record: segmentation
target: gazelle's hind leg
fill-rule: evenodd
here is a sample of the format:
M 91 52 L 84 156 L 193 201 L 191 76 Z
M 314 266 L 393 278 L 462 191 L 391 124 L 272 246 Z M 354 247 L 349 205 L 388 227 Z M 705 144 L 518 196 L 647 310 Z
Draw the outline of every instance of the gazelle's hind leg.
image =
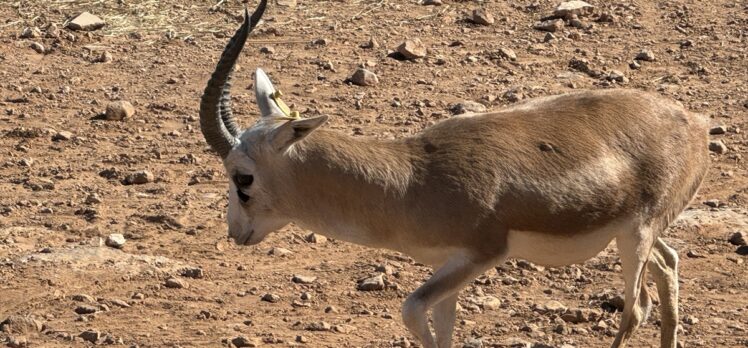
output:
M 612 348 L 624 347 L 634 332 L 645 318 L 647 300 L 643 300 L 641 296 L 648 297 L 643 285 L 645 270 L 654 241 L 653 233 L 649 226 L 645 226 L 636 231 L 627 231 L 619 235 L 616 239 L 623 270 L 625 289 L 624 309 L 619 330 L 612 345 Z
M 661 330 L 661 348 L 675 348 L 677 344 L 678 302 L 678 293 L 679 289 L 678 280 L 678 257 L 677 252 L 665 244 L 663 240 L 658 238 L 655 244 L 650 258 L 649 269 L 656 283 L 660 302 Z

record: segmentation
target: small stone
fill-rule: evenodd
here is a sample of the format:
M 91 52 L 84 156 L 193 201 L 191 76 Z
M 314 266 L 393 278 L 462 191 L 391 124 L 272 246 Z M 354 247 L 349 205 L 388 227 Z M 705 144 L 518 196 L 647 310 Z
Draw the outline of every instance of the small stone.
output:
M 613 81 L 621 83 L 626 83 L 628 82 L 628 78 L 620 71 L 616 70 L 611 70 L 606 78 L 610 81 Z
M 742 246 L 747 245 L 748 237 L 748 233 L 741 231 L 737 232 L 736 232 L 730 236 L 729 241 L 732 244 L 738 246 Z
M 720 205 L 720 201 L 717 199 L 711 199 L 704 201 L 703 204 L 713 208 L 718 208 Z
M 376 39 L 372 37 L 367 42 L 360 45 L 361 48 L 370 49 L 378 48 L 380 46 Z
M 269 255 L 282 256 L 286 256 L 292 254 L 293 254 L 293 252 L 287 249 L 278 247 L 273 247 L 268 253 Z
M 95 313 L 99 311 L 99 308 L 97 307 L 86 305 L 81 305 L 76 307 L 74 311 L 78 314 L 80 315 L 91 314 Z
M 154 175 L 150 171 L 142 170 L 132 173 L 125 178 L 124 183 L 126 185 L 137 185 L 151 183 L 154 179 Z
M 561 313 L 566 312 L 567 309 L 568 308 L 558 301 L 551 300 L 546 302 L 541 306 L 538 309 L 543 313 Z
M 70 132 L 66 131 L 60 131 L 53 135 L 52 140 L 55 141 L 68 141 L 72 139 L 74 135 Z
M 98 194 L 94 193 L 86 197 L 85 203 L 86 202 L 88 204 L 99 204 L 103 202 L 101 198 Z
M 655 61 L 655 57 L 653 52 L 648 49 L 644 49 L 639 52 L 635 58 L 637 60 L 647 61 L 650 62 Z
M 239 336 L 232 339 L 231 340 L 231 344 L 236 347 L 258 347 L 261 345 L 261 341 L 257 338 L 248 338 L 245 336 Z
M 312 232 L 312 233 L 307 234 L 304 238 L 306 242 L 310 243 L 321 244 L 325 244 L 328 240 L 325 236 L 317 234 Z
M 487 109 L 486 106 L 480 103 L 472 101 L 463 101 L 452 106 L 451 110 L 454 115 L 458 115 L 468 113 L 479 113 L 486 112 Z
M 22 334 L 32 332 L 41 332 L 44 328 L 44 324 L 40 321 L 27 316 L 16 315 L 12 315 L 7 317 L 4 321 L 0 322 L 0 332 L 9 333 L 18 333 Z
M 85 341 L 91 342 L 92 343 L 96 343 L 101 337 L 101 333 L 95 330 L 87 330 L 77 335 Z
M 306 337 L 302 335 L 297 335 L 295 341 L 299 343 L 308 343 L 309 341 L 310 340 Z
M 291 278 L 293 282 L 299 284 L 310 284 L 316 281 L 317 277 L 311 276 L 295 275 Z
M 465 342 L 462 347 L 465 348 L 481 348 L 483 347 L 483 343 L 481 339 L 479 338 L 469 338 L 465 340 Z
M 701 253 L 695 250 L 690 250 L 685 254 L 690 258 L 706 258 Z
M 320 322 L 316 322 L 310 323 L 305 326 L 305 330 L 312 331 L 330 331 L 332 327 L 329 323 L 322 321 Z
M 264 46 L 260 48 L 260 53 L 269 54 L 274 54 L 275 51 L 273 47 L 268 46 Z
M 329 306 L 324 309 L 325 314 L 326 313 L 330 313 L 335 314 L 339 313 L 339 311 L 336 307 L 332 306 Z
M 711 128 L 710 127 L 709 134 L 714 135 L 721 135 L 726 133 L 727 127 L 723 125 L 719 125 Z
M 748 245 L 744 245 L 738 247 L 735 252 L 740 255 L 743 256 L 744 256 L 748 255 Z
M 709 144 L 709 150 L 715 153 L 719 154 L 723 154 L 727 152 L 728 150 L 726 146 L 722 141 L 723 140 L 718 140 L 714 141 L 710 141 Z
M 379 291 L 385 289 L 385 285 L 383 275 L 380 274 L 375 276 L 361 280 L 358 284 L 357 289 L 361 291 Z
M 295 8 L 297 4 L 297 0 L 276 0 L 276 4 L 281 7 L 290 8 Z
M 397 47 L 397 51 L 401 54 L 407 59 L 411 60 L 425 57 L 427 53 L 426 47 L 419 38 L 406 40 Z
M 128 308 L 132 306 L 123 300 L 115 299 L 110 300 L 110 301 L 113 305 L 124 308 Z
M 108 63 L 112 61 L 113 59 L 113 55 L 108 51 L 104 51 L 92 61 L 95 63 Z
M 196 267 L 186 267 L 179 270 L 179 274 L 184 277 L 196 279 L 200 279 L 204 278 L 204 272 L 202 268 Z
M 686 315 L 683 319 L 683 322 L 689 325 L 694 325 L 698 323 L 700 321 L 694 316 L 690 315 Z
M 548 20 L 538 23 L 533 26 L 534 29 L 543 31 L 552 32 L 556 32 L 562 29 L 564 25 L 564 24 L 563 20 L 559 19 L 554 19 L 556 20 Z
M 362 68 L 358 68 L 352 75 L 349 79 L 353 84 L 361 86 L 376 86 L 379 82 L 377 75 L 370 71 Z
M 95 303 L 96 301 L 97 300 L 93 297 L 89 295 L 85 294 L 77 294 L 75 295 L 74 295 L 70 298 L 74 301 L 81 302 Z
M 107 24 L 100 18 L 88 12 L 83 12 L 68 23 L 67 27 L 72 30 L 87 31 L 92 31 L 97 30 L 101 28 Z
M 137 300 L 141 300 L 145 299 L 145 295 L 142 293 L 134 293 L 131 298 Z
M 340 324 L 342 325 L 337 325 L 332 328 L 333 331 L 338 333 L 347 334 L 352 332 L 356 330 L 357 328 L 353 326 L 344 324 Z
M 309 292 L 303 292 L 300 297 L 302 300 L 307 301 L 311 301 L 313 298 L 313 294 Z
M 122 249 L 126 241 L 125 237 L 121 234 L 110 234 L 107 238 L 105 242 L 105 245 L 116 249 Z
M 41 32 L 38 28 L 34 27 L 28 27 L 24 28 L 19 37 L 23 39 L 28 39 L 37 38 L 41 36 Z
M 474 299 L 474 302 L 484 310 L 495 310 L 501 307 L 501 300 L 493 296 L 488 295 L 490 296 L 481 296 Z
M 595 331 L 603 331 L 607 330 L 608 326 L 604 321 L 601 320 L 599 321 L 591 328 Z
M 641 66 L 642 65 L 635 60 L 629 63 L 629 65 L 630 69 L 635 70 L 639 69 Z
M 176 278 L 169 278 L 165 281 L 164 285 L 165 287 L 175 289 L 185 289 L 189 288 L 189 283 L 184 280 Z
M 105 115 L 105 120 L 117 121 L 121 121 L 134 115 L 135 110 L 132 104 L 126 101 L 116 101 L 108 104 L 106 108 Z
M 551 32 L 547 32 L 544 37 L 544 42 L 548 42 L 552 41 L 556 39 L 555 34 L 554 36 Z
M 265 293 L 261 298 L 262 301 L 273 303 L 276 303 L 280 301 L 280 296 L 275 294 L 269 293 Z
M 507 59 L 511 61 L 515 61 L 517 60 L 517 56 L 515 52 L 512 49 L 508 48 L 500 48 L 498 52 L 501 57 Z
M 38 53 L 41 54 L 45 53 L 45 47 L 40 43 L 36 42 L 32 42 L 30 46 L 28 46 Z
M 424 0 L 422 3 L 422 5 L 427 6 L 439 6 L 443 5 L 443 4 L 442 0 Z
M 573 15 L 582 15 L 591 12 L 594 6 L 584 1 L 568 1 L 562 3 L 558 5 L 554 11 L 553 15 L 556 17 L 565 18 L 569 18 Z
M 495 20 L 491 13 L 483 8 L 478 9 L 474 9 L 470 17 L 470 21 L 476 24 L 482 25 L 486 25 L 486 26 L 494 24 Z

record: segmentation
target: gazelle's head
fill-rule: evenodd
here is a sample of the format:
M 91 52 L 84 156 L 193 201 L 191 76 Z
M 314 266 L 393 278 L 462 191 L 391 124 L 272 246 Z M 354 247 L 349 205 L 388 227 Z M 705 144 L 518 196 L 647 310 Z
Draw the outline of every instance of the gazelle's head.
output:
M 200 107 L 200 123 L 203 134 L 210 145 L 222 158 L 229 181 L 229 200 L 228 217 L 229 235 L 239 244 L 247 245 L 259 243 L 267 234 L 288 224 L 292 218 L 283 209 L 284 203 L 293 198 L 285 184 L 294 179 L 286 170 L 288 158 L 285 154 L 293 146 L 325 122 L 326 116 L 304 119 L 292 115 L 279 96 L 267 75 L 260 69 L 256 70 L 254 87 L 261 118 L 247 130 L 241 130 L 234 119 L 231 110 L 230 83 L 232 71 L 246 39 L 264 12 L 267 0 L 262 0 L 251 17 L 245 13 L 245 21 L 228 43 L 203 94 Z

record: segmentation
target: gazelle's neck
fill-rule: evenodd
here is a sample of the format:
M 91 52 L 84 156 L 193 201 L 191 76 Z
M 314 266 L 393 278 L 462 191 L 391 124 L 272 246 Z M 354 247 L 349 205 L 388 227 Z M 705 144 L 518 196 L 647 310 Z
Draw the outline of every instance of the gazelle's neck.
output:
M 388 234 L 387 221 L 378 221 L 387 216 L 402 214 L 401 198 L 413 181 L 418 159 L 405 142 L 370 140 L 355 138 L 331 131 L 319 130 L 295 146 L 288 154 L 291 160 L 289 173 L 294 179 L 289 182 L 297 200 L 293 202 L 284 202 L 294 221 L 305 227 L 338 239 L 374 246 L 382 246 L 381 241 L 389 240 L 381 234 Z M 376 231 L 359 230 L 363 229 L 380 229 Z

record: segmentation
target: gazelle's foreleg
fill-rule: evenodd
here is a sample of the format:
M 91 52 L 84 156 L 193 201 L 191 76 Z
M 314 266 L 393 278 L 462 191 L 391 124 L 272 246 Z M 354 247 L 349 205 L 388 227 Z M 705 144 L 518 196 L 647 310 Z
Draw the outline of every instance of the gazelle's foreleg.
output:
M 666 245 L 663 240 L 658 238 L 655 244 L 649 263 L 649 270 L 656 282 L 660 303 L 661 331 L 661 348 L 675 348 L 677 344 L 678 304 L 678 256 L 675 250 Z
M 479 258 L 468 254 L 460 253 L 449 258 L 447 262 L 435 272 L 433 276 L 407 298 L 402 309 L 403 320 L 406 326 L 416 338 L 420 341 L 424 348 L 444 348 L 438 345 L 430 329 L 427 314 L 429 309 L 438 303 L 456 295 L 467 283 L 501 260 L 496 258 Z M 438 331 L 442 331 L 444 335 L 453 328 L 445 329 L 448 323 L 454 324 L 454 314 L 446 318 L 442 316 L 449 313 L 446 308 L 448 303 L 445 303 L 443 308 L 434 312 L 434 316 L 441 316 L 435 319 Z

